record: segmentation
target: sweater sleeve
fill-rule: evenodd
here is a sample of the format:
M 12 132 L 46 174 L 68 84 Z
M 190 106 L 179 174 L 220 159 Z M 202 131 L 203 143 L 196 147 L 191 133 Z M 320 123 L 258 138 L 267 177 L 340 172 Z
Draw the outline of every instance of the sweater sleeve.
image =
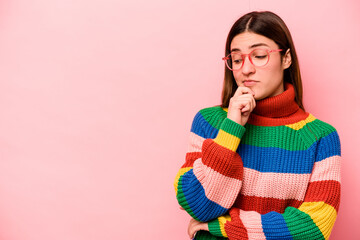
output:
M 287 207 L 283 213 L 274 212 L 270 212 L 266 214 L 260 214 L 254 211 L 244 211 L 237 208 L 230 209 L 229 215 L 220 217 L 208 223 L 210 233 L 215 236 L 227 237 L 231 239 L 329 239 L 329 237 L 337 216 L 340 200 L 340 165 L 341 153 L 339 137 L 336 130 L 319 140 L 318 150 L 315 158 L 315 162 L 305 196 L 304 200 L 299 208 Z
M 222 215 L 230 209 L 238 195 L 242 184 L 243 166 L 240 156 L 236 151 L 238 147 L 245 130 L 243 126 L 227 118 L 223 120 L 219 127 L 218 133 L 214 139 L 210 138 L 210 132 L 215 130 L 206 120 L 199 111 L 194 118 L 190 134 L 190 141 L 185 162 L 179 170 L 174 183 L 176 195 L 179 204 L 195 219 L 199 221 L 206 222 Z

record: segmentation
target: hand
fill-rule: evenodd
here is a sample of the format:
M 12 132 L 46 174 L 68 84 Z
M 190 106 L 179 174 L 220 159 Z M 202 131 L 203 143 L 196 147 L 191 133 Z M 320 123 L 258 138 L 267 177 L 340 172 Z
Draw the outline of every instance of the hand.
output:
M 209 231 L 208 226 L 208 224 L 203 222 L 200 222 L 192 218 L 189 223 L 188 228 L 188 234 L 191 240 L 192 239 L 195 237 L 196 232 L 202 230 Z
M 227 117 L 232 120 L 244 126 L 247 122 L 251 112 L 252 112 L 256 105 L 255 99 L 254 98 L 255 92 L 249 88 L 247 87 L 241 87 L 239 86 L 236 91 L 234 95 L 230 100 L 228 110 Z

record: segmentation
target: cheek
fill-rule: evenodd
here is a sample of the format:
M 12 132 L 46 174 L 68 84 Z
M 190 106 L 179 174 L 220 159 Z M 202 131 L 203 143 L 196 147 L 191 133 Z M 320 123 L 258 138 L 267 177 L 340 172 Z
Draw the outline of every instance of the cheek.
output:
M 238 85 L 239 87 L 242 82 L 242 75 L 240 71 L 236 71 L 238 72 L 233 72 L 233 75 L 235 80 Z
M 264 68 L 259 71 L 258 72 L 258 76 L 265 82 L 270 84 L 272 83 L 276 84 L 275 82 L 282 79 L 283 69 L 282 69 L 280 64 L 278 63 L 272 63 L 274 64 L 269 64 Z

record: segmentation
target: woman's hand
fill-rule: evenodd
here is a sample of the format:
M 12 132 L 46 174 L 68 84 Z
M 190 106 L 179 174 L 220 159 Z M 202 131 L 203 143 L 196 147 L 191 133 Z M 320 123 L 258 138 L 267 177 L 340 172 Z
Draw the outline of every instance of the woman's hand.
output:
M 202 230 L 209 231 L 208 226 L 208 224 L 203 222 L 200 222 L 192 218 L 189 223 L 188 228 L 188 234 L 191 240 L 192 239 L 195 237 L 196 232 Z
M 247 87 L 241 87 L 239 86 L 236 91 L 234 95 L 230 100 L 228 110 L 227 117 L 232 120 L 244 126 L 247 122 L 251 112 L 252 112 L 256 105 L 254 97 L 255 94 L 254 91 Z

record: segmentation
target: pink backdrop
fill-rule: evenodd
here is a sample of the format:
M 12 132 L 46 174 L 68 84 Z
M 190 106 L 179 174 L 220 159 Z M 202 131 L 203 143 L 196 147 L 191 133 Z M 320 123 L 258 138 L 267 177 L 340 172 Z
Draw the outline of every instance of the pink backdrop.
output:
M 360 236 L 360 189 L 359 136 L 360 108 L 359 81 L 360 4 L 357 0 L 316 1 L 274 0 L 226 1 L 226 5 L 217 0 L 179 1 L 51 0 L 14 0 L 0 2 L 0 223 L 0 240 L 47 240 L 150 239 L 187 239 L 186 229 L 189 217 L 177 207 L 173 186 L 174 177 L 184 160 L 192 118 L 199 109 L 219 103 L 223 74 L 222 57 L 227 34 L 234 21 L 249 10 L 270 10 L 280 15 L 290 28 L 297 48 L 303 75 L 305 106 L 313 115 L 333 125 L 339 131 L 342 147 L 342 200 L 339 214 L 331 239 L 353 239 Z

